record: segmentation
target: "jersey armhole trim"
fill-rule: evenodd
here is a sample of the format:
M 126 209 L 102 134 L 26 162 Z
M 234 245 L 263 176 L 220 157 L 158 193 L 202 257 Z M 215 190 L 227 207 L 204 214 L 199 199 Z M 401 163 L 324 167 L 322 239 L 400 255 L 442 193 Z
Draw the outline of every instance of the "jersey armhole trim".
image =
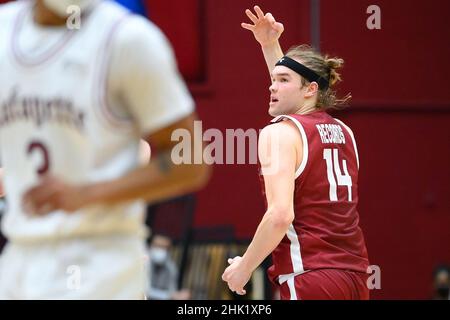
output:
M 295 124 L 299 131 L 302 139 L 303 145 L 303 154 L 302 161 L 298 169 L 296 170 L 295 175 L 295 179 L 297 179 L 303 172 L 306 166 L 308 159 L 308 149 L 309 151 L 307 137 L 304 129 L 300 122 L 298 120 L 291 116 L 285 115 L 280 115 L 275 118 L 270 122 L 274 122 L 273 123 L 277 122 L 281 119 L 288 119 L 292 121 Z
M 109 95 L 110 91 L 109 84 L 110 70 L 112 67 L 111 63 L 112 59 L 112 47 L 115 35 L 116 35 L 119 29 L 131 16 L 129 13 L 125 13 L 116 20 L 108 33 L 106 41 L 102 48 L 104 55 L 99 55 L 100 60 L 99 63 L 100 67 L 97 74 L 97 80 L 94 85 L 98 87 L 99 94 L 95 98 L 101 110 L 95 110 L 97 115 L 111 128 L 129 131 L 134 129 L 132 119 L 127 117 L 122 117 L 115 112 L 111 106 L 109 100 Z
M 350 136 L 352 140 L 354 149 L 355 151 L 356 158 L 358 170 L 359 170 L 359 157 L 357 148 L 356 141 L 354 137 L 354 135 L 351 129 L 345 124 L 340 120 L 335 118 L 333 119 L 338 122 L 340 124 L 346 129 Z

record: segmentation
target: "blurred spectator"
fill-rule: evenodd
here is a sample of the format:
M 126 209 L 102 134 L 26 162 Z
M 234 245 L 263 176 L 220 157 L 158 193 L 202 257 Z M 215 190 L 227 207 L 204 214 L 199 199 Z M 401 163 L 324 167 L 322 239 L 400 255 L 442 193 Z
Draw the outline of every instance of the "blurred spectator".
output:
M 434 270 L 433 274 L 434 292 L 433 299 L 436 300 L 450 300 L 450 295 L 449 291 L 450 287 L 450 267 L 446 265 L 441 265 L 443 266 L 439 266 Z
M 170 255 L 170 250 L 172 246 L 172 242 L 170 238 L 164 235 L 157 234 L 153 237 L 149 249 L 149 264 L 148 268 L 149 274 L 149 285 L 147 297 L 151 300 L 185 300 L 190 299 L 190 294 L 189 290 L 178 290 L 177 279 L 178 281 L 178 268 Z

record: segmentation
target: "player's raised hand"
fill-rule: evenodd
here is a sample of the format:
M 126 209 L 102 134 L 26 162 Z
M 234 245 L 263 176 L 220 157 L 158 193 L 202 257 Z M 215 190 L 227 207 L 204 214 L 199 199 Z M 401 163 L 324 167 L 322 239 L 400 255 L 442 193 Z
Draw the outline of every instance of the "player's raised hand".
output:
M 256 16 L 252 11 L 247 8 L 245 12 L 248 17 L 254 24 L 242 23 L 241 25 L 243 28 L 252 31 L 256 40 L 263 46 L 270 45 L 278 41 L 279 38 L 284 31 L 284 27 L 282 23 L 277 22 L 271 13 L 264 14 L 259 6 L 254 6 Z

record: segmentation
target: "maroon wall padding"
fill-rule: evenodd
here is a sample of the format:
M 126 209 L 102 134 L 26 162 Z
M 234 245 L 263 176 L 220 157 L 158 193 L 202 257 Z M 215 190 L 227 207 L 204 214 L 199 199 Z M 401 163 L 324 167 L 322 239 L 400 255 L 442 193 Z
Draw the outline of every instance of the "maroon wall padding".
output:
M 148 17 L 156 24 L 163 29 L 167 37 L 171 41 L 175 51 L 180 71 L 187 80 L 195 82 L 204 80 L 203 56 L 206 49 L 204 37 L 206 33 L 205 27 L 202 25 L 205 21 L 203 16 L 202 0 L 185 0 L 181 1 L 171 0 L 145 0 L 144 3 L 146 7 Z
M 450 2 L 446 0 L 423 1 L 353 0 L 321 0 L 321 50 L 343 57 L 346 61 L 345 78 L 342 89 L 353 94 L 354 102 L 379 108 L 403 107 L 407 110 L 415 106 L 449 109 L 449 98 L 448 77 L 450 65 L 449 59 L 450 55 L 448 13 L 450 9 Z M 366 12 L 368 7 L 375 3 L 381 8 L 381 30 L 369 30 L 365 24 L 369 16 Z

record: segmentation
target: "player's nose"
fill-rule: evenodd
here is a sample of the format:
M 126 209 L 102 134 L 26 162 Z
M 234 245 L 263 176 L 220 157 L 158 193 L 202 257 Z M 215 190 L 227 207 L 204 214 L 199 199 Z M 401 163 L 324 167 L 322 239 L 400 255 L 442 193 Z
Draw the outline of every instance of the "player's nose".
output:
M 269 90 L 271 93 L 276 92 L 277 88 L 276 82 L 271 82 L 273 83 L 269 86 Z

